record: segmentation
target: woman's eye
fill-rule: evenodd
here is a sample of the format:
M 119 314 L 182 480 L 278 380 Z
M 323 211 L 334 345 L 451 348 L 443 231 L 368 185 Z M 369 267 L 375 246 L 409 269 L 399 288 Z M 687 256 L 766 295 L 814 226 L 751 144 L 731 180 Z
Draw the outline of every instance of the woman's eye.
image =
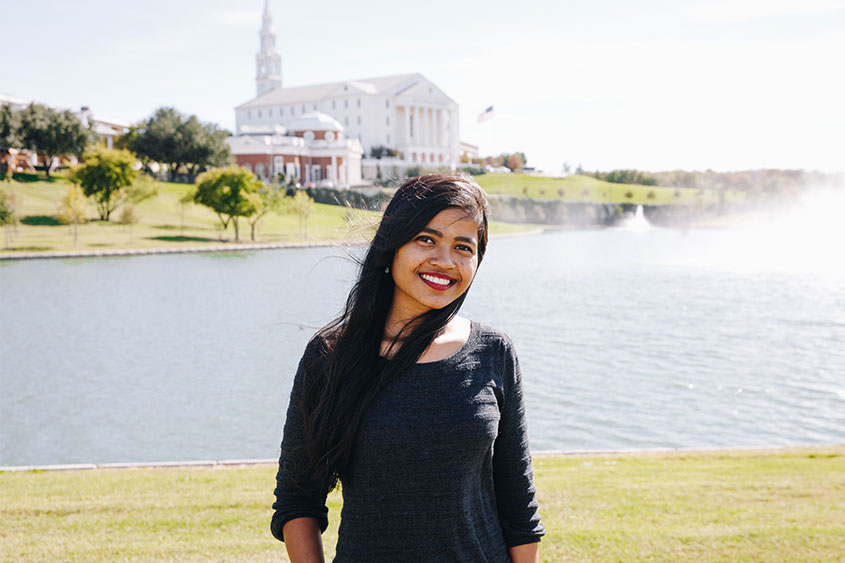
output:
M 465 245 L 458 245 L 457 244 L 456 249 L 463 252 L 467 252 L 471 254 L 474 252 L 472 247 Z
M 419 235 L 416 240 L 426 243 L 434 243 L 434 242 L 433 238 L 427 235 Z

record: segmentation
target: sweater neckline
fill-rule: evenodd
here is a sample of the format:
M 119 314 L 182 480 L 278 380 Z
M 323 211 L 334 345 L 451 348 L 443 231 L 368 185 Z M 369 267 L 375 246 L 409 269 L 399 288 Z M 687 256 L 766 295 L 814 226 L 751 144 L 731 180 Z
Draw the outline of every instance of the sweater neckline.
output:
M 423 368 L 438 366 L 453 364 L 463 359 L 474 346 L 475 342 L 478 338 L 479 328 L 478 324 L 470 319 L 470 333 L 465 343 L 453 354 L 445 358 L 428 362 L 416 362 L 413 366 Z

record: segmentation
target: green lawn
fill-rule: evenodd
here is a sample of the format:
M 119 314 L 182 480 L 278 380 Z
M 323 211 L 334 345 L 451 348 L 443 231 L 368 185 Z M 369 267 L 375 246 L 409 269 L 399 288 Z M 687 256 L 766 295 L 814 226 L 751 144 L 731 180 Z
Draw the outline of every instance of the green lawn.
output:
M 535 458 L 536 481 L 541 510 L 548 533 L 541 545 L 542 561 L 842 561 L 845 546 L 845 445 L 772 450 L 654 453 L 552 457 Z M 269 466 L 248 467 L 127 469 L 0 473 L 0 493 L 4 500 L 0 509 L 0 561 L 262 561 L 283 559 L 284 547 L 270 536 L 268 527 L 275 469 Z M 330 527 L 324 536 L 327 555 L 334 553 L 341 497 L 335 492 L 330 496 Z
M 78 227 L 78 242 L 74 244 L 71 227 L 58 221 L 58 206 L 69 185 L 60 175 L 54 175 L 49 182 L 32 175 L 18 175 L 19 182 L 0 182 L 0 190 L 14 194 L 19 222 L 14 229 L 9 228 L 8 247 L 5 238 L 0 240 L 0 252 L 78 251 L 192 247 L 234 242 L 233 226 L 222 232 L 217 215 L 207 208 L 193 204 L 186 206 L 183 213 L 177 200 L 193 186 L 178 183 L 156 182 L 157 196 L 139 204 L 135 210 L 140 221 L 131 228 L 118 222 L 119 209 L 108 222 L 98 220 L 94 204 L 89 205 L 87 214 L 88 222 Z M 300 227 L 300 218 L 294 214 L 268 214 L 258 224 L 255 243 L 309 243 L 332 242 L 355 244 L 368 241 L 381 216 L 376 213 L 316 203 L 303 231 Z M 507 234 L 534 230 L 537 226 L 491 223 L 490 234 Z M 250 228 L 246 220 L 240 219 L 240 242 L 250 244 Z
M 611 203 L 615 204 L 626 203 L 650 205 L 663 204 L 706 204 L 718 202 L 722 196 L 731 202 L 745 197 L 741 192 L 720 192 L 716 190 L 703 190 L 684 188 L 659 187 L 610 183 L 587 176 L 575 175 L 559 178 L 521 174 L 484 174 L 474 177 L 488 193 L 495 195 L 505 195 L 538 199 L 554 199 L 577 202 Z

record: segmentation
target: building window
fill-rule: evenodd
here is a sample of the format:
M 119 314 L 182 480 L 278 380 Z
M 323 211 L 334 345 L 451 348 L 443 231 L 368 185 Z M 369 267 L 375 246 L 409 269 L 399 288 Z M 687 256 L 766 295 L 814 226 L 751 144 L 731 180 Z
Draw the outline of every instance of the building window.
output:
M 302 105 L 302 113 L 305 113 L 306 111 L 306 106 L 304 105 Z
M 335 110 L 336 108 L 336 101 L 334 100 L 332 100 L 332 110 Z
M 357 124 L 360 125 L 361 125 L 361 116 L 359 116 L 361 115 L 357 116 Z
M 265 175 L 265 171 L 263 163 L 259 163 L 255 165 L 255 175 L 259 177 L 259 178 L 263 178 Z
M 414 135 L 413 131 L 414 127 L 414 116 L 413 114 L 409 116 L 409 137 L 413 137 Z
M 260 110 L 258 110 L 258 118 L 260 119 L 262 116 L 262 111 Z
M 247 113 L 247 117 L 248 119 L 252 119 L 251 112 L 252 111 L 248 111 Z
M 268 111 L 268 117 L 272 117 L 273 114 L 272 109 L 273 108 L 269 108 Z
M 313 110 L 315 111 L 317 110 L 317 106 L 315 103 L 313 106 Z
M 279 116 L 281 116 L 283 115 L 283 107 L 280 107 L 278 108 Z
M 344 109 L 348 109 L 348 99 L 345 99 L 344 102 Z
M 390 142 L 390 137 L 389 133 L 386 137 L 386 142 L 389 146 Z
M 386 125 L 389 126 L 390 124 L 390 120 L 389 116 L 387 117 L 386 118 Z
M 357 100 L 357 107 L 361 108 L 361 100 L 359 97 Z
M 347 126 L 349 125 L 349 121 L 348 117 L 345 117 L 344 120 L 344 125 Z
M 291 116 L 292 115 L 296 114 L 295 113 L 295 108 L 293 105 L 290 109 Z
M 389 99 L 386 99 L 385 102 L 386 104 L 386 108 L 389 108 L 390 107 L 389 103 Z

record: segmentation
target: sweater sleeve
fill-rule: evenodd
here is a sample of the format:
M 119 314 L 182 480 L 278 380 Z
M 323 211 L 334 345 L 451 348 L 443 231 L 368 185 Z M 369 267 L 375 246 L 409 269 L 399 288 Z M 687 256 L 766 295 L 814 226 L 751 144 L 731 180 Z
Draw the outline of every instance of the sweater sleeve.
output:
M 532 464 L 528 441 L 521 375 L 517 358 L 510 340 L 505 337 L 500 366 L 502 373 L 503 395 L 498 435 L 494 443 L 493 456 L 493 469 L 497 508 L 504 538 L 508 547 L 537 542 L 546 533 L 539 516 L 533 477 Z
M 301 517 L 312 517 L 316 519 L 322 532 L 328 527 L 328 509 L 326 505 L 327 491 L 321 490 L 303 476 L 300 469 L 305 464 L 304 432 L 300 402 L 300 397 L 303 390 L 306 366 L 310 354 L 318 354 L 316 347 L 312 342 L 306 349 L 295 376 L 286 418 L 274 494 L 276 499 L 272 506 L 274 512 L 271 522 L 271 532 L 279 541 L 284 541 L 283 528 L 288 521 Z

